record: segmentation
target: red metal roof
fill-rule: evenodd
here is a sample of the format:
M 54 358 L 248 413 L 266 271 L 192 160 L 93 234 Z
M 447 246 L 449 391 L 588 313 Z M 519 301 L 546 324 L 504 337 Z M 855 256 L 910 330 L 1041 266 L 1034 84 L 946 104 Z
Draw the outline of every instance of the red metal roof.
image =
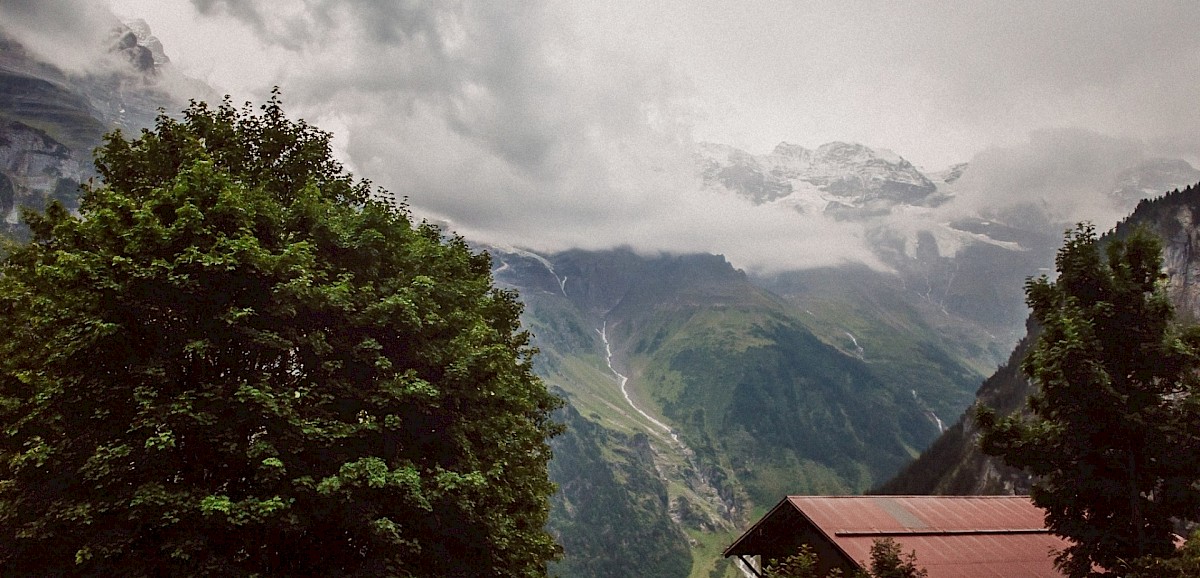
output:
M 1025 496 L 838 496 L 834 497 L 790 496 L 786 499 L 823 530 L 834 532 L 864 532 L 885 533 L 979 531 L 984 530 L 1028 530 L 1045 531 L 1044 513 Z
M 1064 575 L 1056 570 L 1053 563 L 1055 552 L 1068 545 L 1060 538 L 1046 533 L 1032 534 L 971 534 L 890 536 L 898 543 L 905 554 L 916 551 L 916 565 L 927 569 L 929 578 L 1060 578 Z M 853 537 L 835 537 L 834 542 L 853 559 L 865 566 L 869 565 L 871 545 L 879 536 L 862 535 Z
M 1053 564 L 1054 552 L 1070 545 L 1063 539 L 1052 535 L 1045 529 L 1043 512 L 1023 496 L 840 496 L 834 497 L 790 496 L 783 501 L 794 507 L 824 536 L 851 559 L 867 565 L 873 540 L 890 536 L 905 552 L 916 551 L 918 565 L 927 569 L 930 578 L 1061 578 Z M 730 556 L 735 547 L 753 547 L 742 543 L 748 532 L 725 552 Z

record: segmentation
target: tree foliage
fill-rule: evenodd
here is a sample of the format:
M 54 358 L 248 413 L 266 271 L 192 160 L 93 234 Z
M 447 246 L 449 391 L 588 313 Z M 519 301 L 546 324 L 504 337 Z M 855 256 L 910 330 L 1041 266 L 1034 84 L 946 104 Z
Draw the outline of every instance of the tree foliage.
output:
M 904 554 L 899 543 L 890 538 L 874 540 L 871 550 L 871 567 L 868 578 L 927 578 L 927 570 L 916 565 L 916 554 L 914 550 Z
M 819 569 L 819 558 L 810 545 L 803 543 L 797 553 L 779 560 L 772 560 L 765 566 L 763 574 L 764 578 L 828 578 L 821 575 Z M 840 577 L 843 573 L 838 569 L 834 569 L 831 576 Z
M 1193 533 L 1188 541 L 1171 556 L 1162 558 L 1150 556 L 1136 560 L 1131 566 L 1130 572 L 1126 574 L 1126 578 L 1193 578 L 1200 575 L 1200 531 Z
M 889 537 L 874 539 L 870 552 L 871 559 L 869 565 L 864 562 L 866 570 L 858 569 L 850 574 L 850 578 L 926 578 L 928 574 L 924 568 L 917 566 L 915 550 L 904 554 L 899 543 Z M 780 560 L 772 560 L 764 569 L 763 578 L 841 578 L 845 574 L 836 567 L 823 575 L 820 571 L 820 559 L 809 544 L 803 544 L 797 553 Z
M 1169 556 L 1175 550 L 1172 517 L 1193 518 L 1200 501 L 1200 460 L 1193 459 L 1200 447 L 1200 399 L 1196 395 L 1200 331 L 1178 328 L 1164 291 L 1160 242 L 1145 230 L 1137 230 L 1125 240 L 1112 240 L 1104 253 L 1091 225 L 1082 224 L 1068 234 L 1056 260 L 1058 279 L 1034 278 L 1026 283 L 1027 301 L 1043 331 L 1021 367 L 1040 389 L 1028 402 L 1032 416 L 1013 415 L 1000 421 L 987 407 L 976 411 L 984 451 L 1037 476 L 1030 497 L 1045 511 L 1049 530 L 1074 542 L 1057 558 L 1061 568 L 1074 577 L 1091 575 L 1096 567 L 1115 573 L 1124 571 L 1135 558 Z
M 4 575 L 243 575 L 541 576 L 558 549 L 544 529 L 552 485 L 547 479 L 548 437 L 558 429 L 548 415 L 559 403 L 531 372 L 528 335 L 520 330 L 515 295 L 492 287 L 489 258 L 428 224 L 414 225 L 406 208 L 379 199 L 366 181 L 354 181 L 332 157 L 328 134 L 284 116 L 277 94 L 259 110 L 192 103 L 179 121 L 160 116 L 156 128 L 129 142 L 115 132 L 96 153 L 103 185 L 86 187 L 78 218 L 57 205 L 26 217 L 34 237 L 4 260 L 0 274 L 0 563 Z

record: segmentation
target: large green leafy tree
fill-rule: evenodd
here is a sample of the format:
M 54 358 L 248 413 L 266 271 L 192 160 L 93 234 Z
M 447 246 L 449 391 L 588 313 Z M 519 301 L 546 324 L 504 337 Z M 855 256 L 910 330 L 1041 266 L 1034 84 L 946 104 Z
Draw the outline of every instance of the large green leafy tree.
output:
M 163 117 L 133 142 L 111 134 L 96 155 L 103 184 L 86 188 L 78 218 L 53 205 L 43 214 L 27 214 L 33 241 L 9 254 L 0 271 L 0 572 L 6 575 L 540 576 L 558 549 L 544 529 L 552 485 L 547 479 L 548 437 L 558 429 L 548 415 L 559 403 L 531 372 L 527 334 L 520 330 L 515 295 L 492 287 L 489 258 L 431 225 L 412 223 L 407 209 L 379 199 L 367 182 L 354 181 L 331 156 L 328 134 L 284 116 L 277 95 L 260 109 L 193 104 L 178 121 Z
M 1058 558 L 1061 567 L 1072 577 L 1089 576 L 1098 568 L 1119 574 L 1135 559 L 1146 556 L 1170 556 L 1175 551 L 1172 518 L 1194 519 L 1200 502 L 1197 484 L 1200 480 L 1200 399 L 1196 395 L 1200 337 L 1195 329 L 1182 330 L 1174 323 L 1172 308 L 1164 293 L 1160 242 L 1143 229 L 1124 240 L 1113 240 L 1103 252 L 1092 227 L 1082 224 L 1068 234 L 1056 260 L 1058 279 L 1038 278 L 1026 283 L 1027 301 L 1043 331 L 1021 367 L 1040 388 L 1029 402 L 1031 416 L 1014 415 L 1001 420 L 985 407 L 977 411 L 984 451 L 1035 474 L 1032 501 L 1045 510 L 1049 530 L 1074 542 Z

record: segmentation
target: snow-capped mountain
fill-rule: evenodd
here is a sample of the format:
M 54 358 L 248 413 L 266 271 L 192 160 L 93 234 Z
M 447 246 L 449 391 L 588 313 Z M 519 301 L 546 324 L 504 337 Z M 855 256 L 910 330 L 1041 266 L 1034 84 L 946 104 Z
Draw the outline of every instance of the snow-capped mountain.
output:
M 807 214 L 823 212 L 848 217 L 886 212 L 896 204 L 931 206 L 945 199 L 938 195 L 938 186 L 905 159 L 886 149 L 873 149 L 860 144 L 832 142 L 813 150 L 782 142 L 771 153 L 757 156 L 726 145 L 707 143 L 700 145 L 698 153 L 702 176 L 706 186 L 730 190 L 757 204 L 777 203 Z
M 1072 218 L 1059 211 L 1052 196 L 1040 204 L 1028 202 L 1039 196 L 999 189 L 964 163 L 928 174 L 892 151 L 837 141 L 812 150 L 783 142 L 768 154 L 757 155 L 726 145 L 706 143 L 697 147 L 697 169 L 706 188 L 735 195 L 764 208 L 776 207 L 796 214 L 797 227 L 829 218 L 862 226 L 862 237 L 881 262 L 890 267 L 899 287 L 916 294 L 936 311 L 976 323 L 995 333 L 1005 352 L 1022 332 L 1025 315 L 1022 280 L 1046 271 Z M 1084 205 L 1109 208 L 1113 214 L 1128 214 L 1140 200 L 1200 181 L 1200 171 L 1180 159 L 1152 159 L 1130 161 L 1130 166 L 1116 172 L 1112 184 L 1094 191 Z

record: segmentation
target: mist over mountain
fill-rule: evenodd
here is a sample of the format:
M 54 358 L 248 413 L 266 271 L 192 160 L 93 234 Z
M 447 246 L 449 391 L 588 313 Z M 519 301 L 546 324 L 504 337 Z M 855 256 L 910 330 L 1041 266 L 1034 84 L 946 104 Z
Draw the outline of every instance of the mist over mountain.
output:
M 629 249 L 544 253 L 492 247 L 497 282 L 518 289 L 527 307 L 525 320 L 541 350 L 538 372 L 563 391 L 593 432 L 646 436 L 643 446 L 667 492 L 664 512 L 695 540 L 740 526 L 746 513 L 786 493 L 854 493 L 878 484 L 945 430 L 961 431 L 950 417 L 962 414 L 970 391 L 998 366 L 1011 373 L 1008 355 L 1024 332 L 1023 280 L 1051 267 L 1069 217 L 1083 199 L 1115 209 L 1140 197 L 1128 183 L 1184 183 L 1196 173 L 1188 162 L 1145 159 L 1121 170 L 1108 170 L 1092 193 L 1063 186 L 1059 206 L 1021 194 L 973 213 L 954 202 L 979 196 L 970 163 L 928 176 L 893 153 L 843 142 L 812 150 L 786 145 L 760 157 L 723 145 L 705 145 L 696 162 L 708 190 L 757 207 L 773 207 L 802 223 L 813 217 L 862 227 L 876 266 L 844 265 L 775 272 L 745 272 L 718 255 L 649 254 Z M 991 464 L 973 488 L 1009 487 L 993 480 L 1004 470 Z M 692 550 L 694 565 L 720 570 L 712 551 Z M 582 529 L 578 516 L 561 512 L 567 528 Z M 580 479 L 559 469 L 559 483 L 577 485 Z M 1004 390 L 995 377 L 982 391 Z M 995 150 L 998 159 L 1023 153 Z
M 953 163 L 970 162 L 978 182 L 942 206 L 966 215 L 1003 210 L 1018 200 L 1037 205 L 1045 194 L 1063 198 L 1094 189 L 1066 184 L 1080 166 L 1104 167 L 1113 156 L 1071 127 L 1090 127 L 1135 157 L 1197 160 L 1190 100 L 1173 85 L 1200 69 L 1185 24 L 1195 19 L 1196 8 L 1182 5 L 1129 7 L 1107 1 L 1093 10 L 1077 11 L 1039 4 L 948 11 L 926 2 L 890 4 L 865 10 L 833 3 L 756 2 L 741 8 L 709 2 L 560 3 L 537 0 L 512 6 L 446 0 L 408 4 L 370 0 L 296 2 L 285 9 L 264 0 L 229 2 L 198 0 L 167 5 L 139 0 L 113 0 L 128 16 L 145 18 L 156 31 L 179 38 L 171 61 L 241 100 L 263 101 L 271 86 L 280 85 L 289 110 L 336 134 L 335 146 L 348 167 L 406 199 L 419 214 L 481 242 L 551 253 L 576 248 L 602 250 L 625 246 L 644 253 L 721 253 L 747 272 L 859 264 L 885 270 L 872 248 L 870 225 L 825 214 L 798 222 L 790 210 L 761 206 L 707 190 L 694 162 L 699 142 L 725 143 L 754 155 L 768 154 L 783 139 L 814 151 L 831 141 L 890 147 L 930 180 Z M 91 14 L 84 0 L 20 3 L 41 14 L 29 31 L 65 26 L 53 14 Z M 1026 198 L 1024 185 L 1041 183 L 1036 198 Z M 746 44 L 744 31 L 766 30 Z M 1169 47 L 1145 39 L 1173 37 Z M 1041 134 L 1059 134 L 1043 147 Z M 850 206 L 855 215 L 877 208 Z
M 100 144 L 103 133 L 116 129 L 131 133 L 152 125 L 159 110 L 179 110 L 187 99 L 178 97 L 176 91 L 183 91 L 204 99 L 212 93 L 201 83 L 184 77 L 172 68 L 160 42 L 152 34 L 146 22 L 134 21 L 128 25 L 104 18 L 107 28 L 60 31 L 77 33 L 77 37 L 60 48 L 24 44 L 32 37 L 27 29 L 14 27 L 11 21 L 0 27 L 0 220 L 0 231 L 19 237 L 25 233 L 19 217 L 19 207 L 41 209 L 53 198 L 69 208 L 77 207 L 80 183 L 95 175 L 92 163 L 92 150 Z
M 803 214 L 814 212 L 841 212 L 858 209 L 868 216 L 873 209 L 886 213 L 894 204 L 924 205 L 937 204 L 938 198 L 930 198 L 938 187 L 910 163 L 889 150 L 875 150 L 860 144 L 836 142 L 823 145 L 814 151 L 783 142 L 767 155 L 755 156 L 729 146 L 710 143 L 700 144 L 700 162 L 704 179 L 710 186 L 718 184 L 757 204 L 762 204 L 787 199 L 785 205 Z
M 1040 131 L 1025 146 L 990 150 L 944 171 L 926 174 L 894 152 L 848 143 L 830 143 L 813 150 L 783 143 L 770 153 L 758 156 L 725 145 L 703 144 L 696 160 L 707 190 L 732 196 L 761 209 L 790 214 L 800 230 L 812 223 L 837 222 L 860 231 L 850 242 L 859 243 L 872 257 L 861 261 L 948 315 L 966 318 L 997 335 L 1005 352 L 1017 341 L 1025 314 L 1021 282 L 1050 266 L 1064 230 L 1080 219 L 1111 224 L 1156 191 L 1188 185 L 1200 172 L 1182 159 L 1148 158 L 1139 143 L 1078 130 Z M 757 274 L 765 279 L 788 279 L 789 273 L 767 269 Z M 830 236 L 830 243 L 848 242 L 843 238 Z

